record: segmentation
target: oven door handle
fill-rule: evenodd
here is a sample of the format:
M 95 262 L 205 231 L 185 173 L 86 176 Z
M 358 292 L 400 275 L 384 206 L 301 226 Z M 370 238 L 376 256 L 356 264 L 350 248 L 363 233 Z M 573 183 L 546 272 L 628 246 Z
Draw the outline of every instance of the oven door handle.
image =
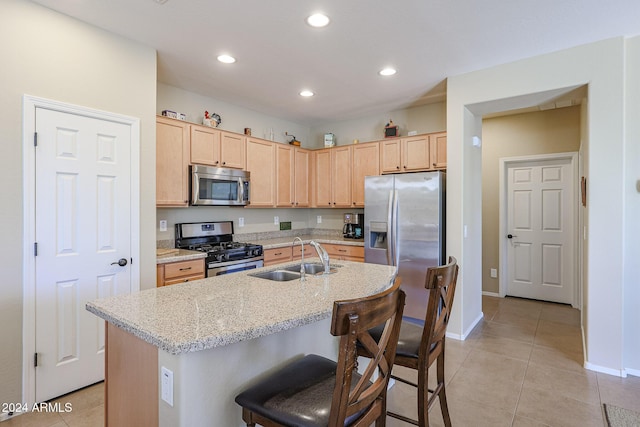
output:
M 239 260 L 230 261 L 224 262 L 209 262 L 207 266 L 209 269 L 221 267 L 231 266 L 241 264 L 249 263 L 264 260 L 264 256 L 262 254 L 261 256 L 250 258 Z

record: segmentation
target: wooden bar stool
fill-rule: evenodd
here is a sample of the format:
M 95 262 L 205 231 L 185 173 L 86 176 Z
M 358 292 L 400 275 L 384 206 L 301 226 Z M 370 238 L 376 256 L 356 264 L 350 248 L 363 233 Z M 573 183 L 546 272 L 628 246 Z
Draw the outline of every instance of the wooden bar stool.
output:
M 449 257 L 448 263 L 443 266 L 428 268 L 426 277 L 425 286 L 429 295 L 424 326 L 420 326 L 407 321 L 402 321 L 394 364 L 417 370 L 418 376 L 417 384 L 391 374 L 392 379 L 417 387 L 418 420 L 414 420 L 402 415 L 388 411 L 387 415 L 421 427 L 429 427 L 428 412 L 438 396 L 445 426 L 451 426 L 445 391 L 445 337 L 454 297 L 458 271 L 457 260 L 453 257 Z M 428 375 L 429 367 L 437 360 L 437 384 L 434 390 L 428 390 Z M 381 337 L 382 327 L 376 327 L 371 333 L 375 340 Z M 365 351 L 358 350 L 358 355 L 367 357 Z
M 308 355 L 290 364 L 238 395 L 235 400 L 242 408 L 242 418 L 249 427 L 257 423 L 263 426 L 306 426 L 317 427 L 369 426 L 375 421 L 375 426 L 384 426 L 386 413 L 386 392 L 396 351 L 405 295 L 399 288 L 400 280 L 396 279 L 392 287 L 381 293 L 365 298 L 334 302 L 331 334 L 340 337 L 339 349 L 337 362 L 315 355 Z M 362 350 L 371 360 L 361 376 L 356 370 L 357 362 L 356 348 L 357 342 L 361 344 Z M 368 330 L 382 323 L 380 338 L 374 341 Z

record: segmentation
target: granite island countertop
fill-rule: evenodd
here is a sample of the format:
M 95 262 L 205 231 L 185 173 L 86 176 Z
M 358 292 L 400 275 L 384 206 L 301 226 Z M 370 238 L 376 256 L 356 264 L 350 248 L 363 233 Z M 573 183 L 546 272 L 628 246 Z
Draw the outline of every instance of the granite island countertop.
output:
M 363 297 L 377 293 L 389 287 L 395 275 L 395 267 L 346 261 L 335 261 L 332 265 L 339 266 L 336 273 L 325 276 L 308 275 L 305 283 L 298 280 L 280 282 L 249 276 L 257 272 L 274 270 L 300 263 L 294 262 L 147 290 L 131 294 L 92 301 L 86 304 L 86 309 L 114 325 L 171 354 L 179 354 L 209 349 L 284 331 L 331 317 L 334 301 Z M 319 258 L 311 258 L 306 262 L 319 262 Z

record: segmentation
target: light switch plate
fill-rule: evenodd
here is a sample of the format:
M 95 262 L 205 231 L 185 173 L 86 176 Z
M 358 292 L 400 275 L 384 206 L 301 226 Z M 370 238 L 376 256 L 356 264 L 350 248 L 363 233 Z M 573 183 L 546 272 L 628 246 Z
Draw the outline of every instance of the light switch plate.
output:
M 317 215 L 317 222 L 318 224 L 322 223 L 322 217 L 321 215 Z
M 165 367 L 161 367 L 161 395 L 162 399 L 171 406 L 173 406 L 173 372 Z
M 497 278 L 497 270 L 498 269 L 492 268 L 490 270 L 490 277 L 493 278 Z
M 159 230 L 162 231 L 167 231 L 167 220 L 160 220 L 159 225 Z
M 238 220 L 238 226 L 240 227 L 244 227 L 245 223 L 244 222 L 244 217 L 239 217 Z
M 278 216 L 274 216 L 274 223 L 275 225 L 279 225 L 279 218 Z

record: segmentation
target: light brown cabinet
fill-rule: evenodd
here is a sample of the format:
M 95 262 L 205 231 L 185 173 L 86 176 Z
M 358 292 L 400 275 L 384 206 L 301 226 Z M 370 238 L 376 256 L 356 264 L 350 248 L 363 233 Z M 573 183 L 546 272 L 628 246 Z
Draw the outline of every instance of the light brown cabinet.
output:
M 302 257 L 302 250 L 301 246 L 298 241 L 292 249 L 292 258 L 295 262 L 295 260 L 300 260 Z M 317 255 L 315 249 L 308 244 L 304 244 L 304 256 L 305 258 L 316 257 Z
M 281 207 L 307 207 L 310 205 L 309 191 L 309 163 L 310 155 L 308 150 L 282 144 L 276 144 L 276 206 Z
M 197 280 L 205 278 L 204 259 L 198 259 L 196 260 L 182 261 L 178 262 L 161 264 L 157 264 L 157 287 L 165 286 L 169 285 Z
M 364 262 L 364 247 L 360 246 L 343 245 L 335 244 L 324 244 L 322 245 L 328 253 L 331 260 L 346 260 L 351 261 Z
M 352 146 L 340 146 L 335 148 L 319 150 L 315 153 L 316 160 L 315 167 L 316 203 L 316 207 L 326 207 L 347 208 L 352 206 L 351 193 L 351 172 L 352 166 L 351 162 L 352 152 Z
M 380 146 L 381 168 L 381 173 L 397 173 L 446 169 L 446 133 L 442 133 L 418 135 L 409 137 L 398 138 L 382 141 Z
M 189 200 L 188 188 L 189 180 L 188 166 L 190 159 L 190 144 L 189 131 L 191 126 L 187 123 L 162 117 L 157 117 L 156 126 L 156 170 L 160 172 L 156 174 L 156 205 L 162 207 L 169 207 L 188 206 Z
M 191 149 L 190 162 L 193 164 L 199 164 L 240 169 L 245 169 L 245 145 L 244 138 L 240 135 L 234 134 L 205 126 L 191 125 L 190 139 Z
M 364 207 L 364 182 L 366 176 L 376 176 L 380 174 L 380 144 L 376 142 L 372 143 L 353 145 L 352 176 L 352 207 Z
M 439 170 L 447 168 L 447 136 L 446 132 L 441 132 L 443 133 L 431 134 L 429 135 L 430 141 L 430 159 L 432 168 Z
M 282 263 L 287 262 L 292 260 L 292 247 L 288 246 L 287 247 L 268 249 L 264 249 L 264 266 L 268 266 Z
M 275 171 L 276 159 L 276 144 L 272 142 L 253 138 L 247 138 L 246 143 L 246 168 L 250 173 L 250 203 L 249 207 L 272 207 L 276 206 L 276 175 Z

